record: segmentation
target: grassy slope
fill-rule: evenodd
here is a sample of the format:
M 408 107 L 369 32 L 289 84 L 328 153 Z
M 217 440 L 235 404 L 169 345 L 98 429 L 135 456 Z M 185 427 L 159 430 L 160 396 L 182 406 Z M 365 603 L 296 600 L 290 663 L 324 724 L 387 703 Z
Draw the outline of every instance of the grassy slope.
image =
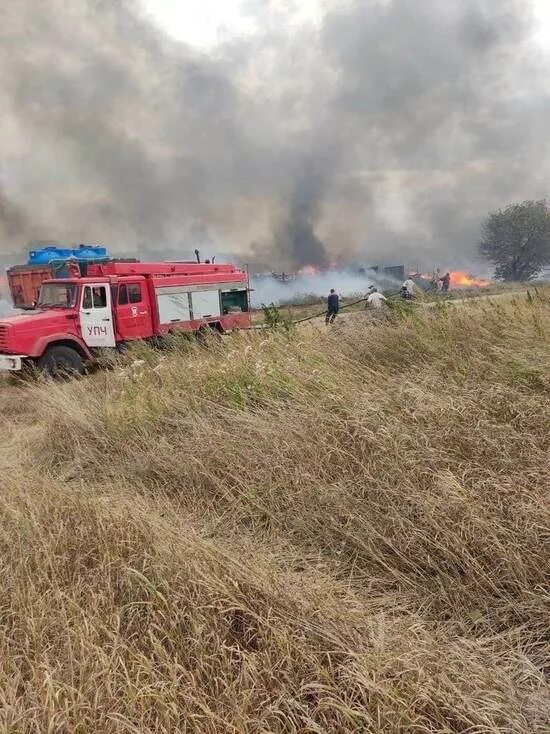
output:
M 549 547 L 550 303 L 542 297 L 428 313 L 374 325 L 359 321 L 317 333 L 240 335 L 217 347 L 189 349 L 164 357 L 145 351 L 146 369 L 133 380 L 108 371 L 70 384 L 27 386 L 0 391 L 3 439 L 0 466 L 8 480 L 0 498 L 0 533 L 3 592 L 0 599 L 0 730 L 14 732 L 543 732 L 549 726 Z

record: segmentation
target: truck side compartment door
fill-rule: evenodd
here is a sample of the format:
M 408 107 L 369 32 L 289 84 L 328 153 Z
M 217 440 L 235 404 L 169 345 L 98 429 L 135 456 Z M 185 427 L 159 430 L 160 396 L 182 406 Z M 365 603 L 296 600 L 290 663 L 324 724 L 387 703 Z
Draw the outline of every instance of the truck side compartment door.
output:
M 80 313 L 80 321 L 82 337 L 88 347 L 114 347 L 116 344 L 114 330 L 111 300 L 111 291 L 109 286 L 104 283 L 85 285 L 82 290 Z
M 193 320 L 216 318 L 220 316 L 221 312 L 220 297 L 220 292 L 217 290 L 204 290 L 191 293 Z
M 153 332 L 151 308 L 149 302 L 149 297 L 145 282 L 137 282 L 133 283 L 120 283 L 118 287 L 118 294 L 116 310 L 119 336 L 123 340 L 133 340 L 151 337 Z

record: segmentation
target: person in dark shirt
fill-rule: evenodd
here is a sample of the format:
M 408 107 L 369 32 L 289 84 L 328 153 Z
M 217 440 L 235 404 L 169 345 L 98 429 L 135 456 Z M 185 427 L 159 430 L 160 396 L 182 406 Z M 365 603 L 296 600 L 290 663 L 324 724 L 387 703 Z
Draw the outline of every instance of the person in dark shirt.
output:
M 339 297 L 337 293 L 332 288 L 328 297 L 327 303 L 326 324 L 333 324 L 339 310 Z
M 451 280 L 451 276 L 449 272 L 448 272 L 440 279 L 442 283 L 442 292 L 448 292 L 450 287 Z

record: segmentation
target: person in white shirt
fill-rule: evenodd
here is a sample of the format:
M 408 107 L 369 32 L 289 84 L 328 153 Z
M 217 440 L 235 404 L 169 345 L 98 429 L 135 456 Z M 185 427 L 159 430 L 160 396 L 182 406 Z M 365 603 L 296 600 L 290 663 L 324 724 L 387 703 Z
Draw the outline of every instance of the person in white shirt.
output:
M 367 306 L 371 308 L 377 309 L 381 309 L 386 301 L 386 297 L 377 290 L 377 288 L 373 288 L 370 294 L 367 299 Z
M 402 284 L 402 291 L 403 297 L 409 299 L 413 298 L 415 285 L 413 279 L 409 278 Z

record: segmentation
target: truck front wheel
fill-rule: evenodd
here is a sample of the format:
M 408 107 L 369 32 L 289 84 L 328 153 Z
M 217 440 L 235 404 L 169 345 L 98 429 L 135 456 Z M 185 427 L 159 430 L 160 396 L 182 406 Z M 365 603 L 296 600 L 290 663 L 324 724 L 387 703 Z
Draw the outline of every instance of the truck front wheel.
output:
M 46 350 L 44 354 L 37 362 L 39 370 L 54 378 L 65 377 L 84 373 L 84 362 L 80 354 L 75 350 L 70 347 L 64 346 L 52 346 Z

